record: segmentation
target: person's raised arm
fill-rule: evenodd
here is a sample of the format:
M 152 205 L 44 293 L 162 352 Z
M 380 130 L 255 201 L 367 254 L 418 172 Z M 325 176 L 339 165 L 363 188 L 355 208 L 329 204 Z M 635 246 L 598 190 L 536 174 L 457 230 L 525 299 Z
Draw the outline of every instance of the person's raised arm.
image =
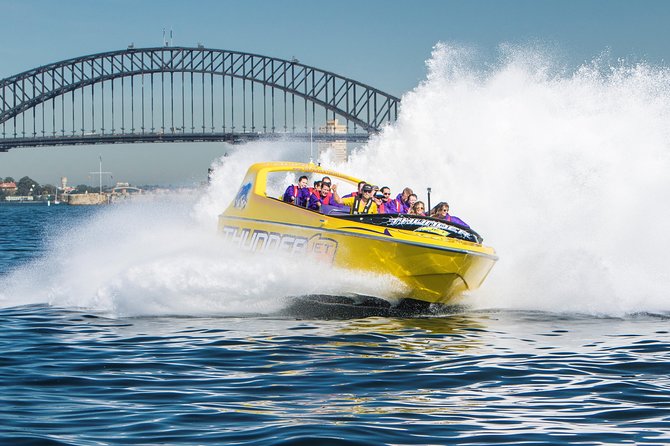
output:
M 336 203 L 341 204 L 342 204 L 342 200 L 337 191 L 337 184 L 332 184 L 331 188 L 332 196 Z

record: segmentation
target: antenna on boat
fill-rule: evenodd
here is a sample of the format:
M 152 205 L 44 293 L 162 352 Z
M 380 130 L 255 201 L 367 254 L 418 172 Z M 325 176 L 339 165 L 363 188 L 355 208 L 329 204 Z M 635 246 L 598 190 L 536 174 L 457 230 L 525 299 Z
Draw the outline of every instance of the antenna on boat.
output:
M 428 187 L 427 190 L 427 209 L 428 213 L 430 213 L 432 208 L 431 207 L 430 194 L 431 196 L 431 187 Z

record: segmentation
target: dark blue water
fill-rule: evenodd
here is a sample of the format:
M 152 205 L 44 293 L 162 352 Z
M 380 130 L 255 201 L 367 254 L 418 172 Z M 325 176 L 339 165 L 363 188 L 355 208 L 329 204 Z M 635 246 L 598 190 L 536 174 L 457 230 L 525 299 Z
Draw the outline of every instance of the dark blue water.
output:
M 44 303 L 16 304 L 21 296 L 11 296 L 12 305 L 0 307 L 0 445 L 196 444 L 670 444 L 670 332 L 668 315 L 643 313 L 615 318 L 527 311 L 454 309 L 451 313 L 409 317 L 309 316 L 279 312 L 250 316 L 200 317 L 109 317 L 97 309 L 49 305 L 49 290 L 44 289 Z M 24 282 L 40 272 L 33 262 L 49 255 L 49 241 L 64 230 L 76 232 L 76 228 L 102 211 L 96 208 L 17 206 L 0 206 L 0 296 L 19 271 Z

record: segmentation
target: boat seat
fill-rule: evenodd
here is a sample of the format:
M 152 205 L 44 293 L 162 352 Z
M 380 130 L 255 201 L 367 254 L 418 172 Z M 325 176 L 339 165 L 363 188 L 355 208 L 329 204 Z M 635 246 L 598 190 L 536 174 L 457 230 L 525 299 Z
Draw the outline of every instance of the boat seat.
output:
M 348 206 L 338 205 L 323 205 L 322 210 L 321 210 L 323 214 L 328 215 L 349 215 L 350 213 L 350 209 Z

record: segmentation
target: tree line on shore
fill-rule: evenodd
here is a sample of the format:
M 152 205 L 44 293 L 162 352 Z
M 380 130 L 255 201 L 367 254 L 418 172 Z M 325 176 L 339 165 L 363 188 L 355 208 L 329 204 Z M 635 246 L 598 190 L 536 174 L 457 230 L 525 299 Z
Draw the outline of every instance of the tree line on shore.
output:
M 41 185 L 36 181 L 27 176 L 24 176 L 17 181 L 12 177 L 0 177 L 0 182 L 5 183 L 16 183 L 16 190 L 12 190 L 4 188 L 0 188 L 0 200 L 4 200 L 5 197 L 13 195 L 22 196 L 44 197 L 51 196 L 56 194 L 56 186 L 49 184 Z M 95 193 L 99 192 L 99 187 L 93 187 L 81 184 L 75 187 L 73 192 L 78 193 Z M 63 193 L 62 192 L 59 188 L 59 193 Z

